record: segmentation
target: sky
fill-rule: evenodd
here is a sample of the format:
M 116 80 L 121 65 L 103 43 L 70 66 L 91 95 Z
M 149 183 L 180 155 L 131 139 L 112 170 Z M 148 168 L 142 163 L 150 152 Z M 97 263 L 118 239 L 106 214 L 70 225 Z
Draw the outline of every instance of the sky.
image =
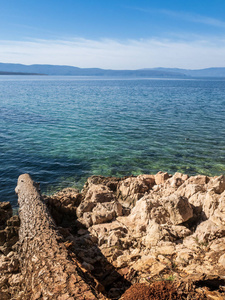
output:
M 225 0 L 219 0 L 89 0 L 0 0 L 0 62 L 7 63 L 68 65 L 84 68 L 90 68 L 95 67 L 107 69 L 136 69 L 162 67 L 197 69 L 212 67 L 225 67 Z

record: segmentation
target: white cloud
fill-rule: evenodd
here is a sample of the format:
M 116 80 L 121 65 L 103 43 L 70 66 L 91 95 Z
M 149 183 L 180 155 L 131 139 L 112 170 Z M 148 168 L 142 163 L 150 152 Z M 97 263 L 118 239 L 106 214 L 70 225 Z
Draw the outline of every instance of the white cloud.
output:
M 225 22 L 218 19 L 213 18 L 197 14 L 193 14 L 185 12 L 181 12 L 166 10 L 161 10 L 161 13 L 174 17 L 185 20 L 191 22 L 199 23 L 207 25 L 214 26 L 218 27 L 225 28 Z
M 181 40 L 177 41 L 162 39 L 148 39 L 136 40 L 118 41 L 109 39 L 99 40 L 91 40 L 79 38 L 67 40 L 39 40 L 17 41 L 0 41 L 0 62 L 6 62 L 28 64 L 46 64 L 69 65 L 80 67 L 96 67 L 108 69 L 134 69 L 156 67 L 164 67 L 195 68 L 218 67 L 225 66 L 223 65 L 225 54 L 225 40 L 216 39 L 212 40 L 195 40 L 189 41 Z
M 225 28 L 225 22 L 221 20 L 214 18 L 198 14 L 194 13 L 190 13 L 181 11 L 176 11 L 164 9 L 150 9 L 135 7 L 129 7 L 130 9 L 134 9 L 143 12 L 148 13 L 161 14 L 166 15 L 173 18 L 184 20 L 189 22 L 198 23 L 218 27 Z

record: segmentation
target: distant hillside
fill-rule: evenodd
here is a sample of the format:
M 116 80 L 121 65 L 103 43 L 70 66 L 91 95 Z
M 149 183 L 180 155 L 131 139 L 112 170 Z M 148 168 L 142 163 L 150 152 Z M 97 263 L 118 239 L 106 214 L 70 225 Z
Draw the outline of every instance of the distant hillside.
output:
M 109 76 L 126 77 L 161 78 L 177 78 L 200 77 L 225 77 L 225 68 L 210 68 L 198 70 L 191 70 L 175 68 L 157 68 L 133 70 L 108 70 L 97 68 L 80 68 L 71 66 L 49 65 L 42 65 L 38 64 L 32 65 L 14 64 L 10 63 L 0 63 L 0 74 L 5 73 L 5 75 L 9 74 L 20 75 L 36 75 L 40 74 L 53 75 L 62 75 L 85 76 Z
M 192 70 L 175 68 L 154 68 L 154 70 L 165 72 L 174 72 L 182 74 L 185 74 L 186 76 L 195 77 L 225 77 L 225 67 L 218 67 L 216 68 L 209 68 L 196 70 Z M 151 69 L 150 69 L 148 70 L 153 70 Z
M 149 77 L 164 78 L 162 77 L 171 78 L 182 78 L 187 76 L 181 73 L 172 71 L 154 70 L 153 69 L 149 70 L 145 69 L 141 70 L 108 70 L 97 68 L 81 68 L 69 66 L 47 65 L 28 65 L 16 64 L 0 63 L 0 70 L 6 72 L 15 72 L 32 73 L 36 73 L 50 75 L 62 75 L 85 76 L 118 76 L 124 77 L 122 76 L 133 77 Z

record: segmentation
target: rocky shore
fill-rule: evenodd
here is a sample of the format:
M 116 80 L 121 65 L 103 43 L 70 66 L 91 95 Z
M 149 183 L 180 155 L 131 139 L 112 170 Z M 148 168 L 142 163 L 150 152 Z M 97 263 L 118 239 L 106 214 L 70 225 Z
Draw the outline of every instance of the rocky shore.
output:
M 201 175 L 191 177 L 177 172 L 173 176 L 160 172 L 155 175 L 144 175 L 122 178 L 95 176 L 89 178 L 81 191 L 71 188 L 65 189 L 52 196 L 40 195 L 38 185 L 32 183 L 30 177 L 19 178 L 17 190 L 20 205 L 19 216 L 12 216 L 11 204 L 4 202 L 0 203 L 0 299 L 119 299 L 123 300 L 172 299 L 225 299 L 225 176 L 208 177 Z M 50 256 L 51 249 L 50 244 L 59 248 L 59 252 L 53 254 L 48 262 L 44 257 Z M 25 188 L 28 181 L 32 192 L 22 193 L 21 180 Z M 64 288 L 50 294 L 50 288 L 56 289 L 64 281 Z M 59 256 L 63 258 L 66 268 L 57 265 Z M 42 284 L 42 272 L 52 277 Z M 47 271 L 52 267 L 50 261 L 54 262 L 54 276 Z M 60 274 L 59 284 L 55 284 L 55 274 Z M 39 258 L 39 254 L 49 247 L 48 251 Z M 41 237 L 46 234 L 50 235 L 49 240 Z M 28 249 L 32 244 L 33 250 Z M 27 279 L 31 284 L 26 285 Z M 71 281 L 73 275 L 73 287 Z

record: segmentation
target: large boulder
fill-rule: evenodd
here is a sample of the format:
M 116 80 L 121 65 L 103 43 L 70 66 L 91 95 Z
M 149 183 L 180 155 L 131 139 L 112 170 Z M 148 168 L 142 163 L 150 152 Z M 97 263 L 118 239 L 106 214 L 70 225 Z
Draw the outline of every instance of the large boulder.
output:
M 169 224 L 178 225 L 183 223 L 187 221 L 193 217 L 193 210 L 187 199 L 187 198 L 175 195 L 175 194 L 170 195 L 170 196 L 158 199 L 153 197 L 149 194 L 138 200 L 135 206 L 132 210 L 130 215 L 127 220 L 129 221 L 137 226 L 139 225 L 141 226 L 148 225 L 149 220 L 153 220 L 159 224 Z
M 98 224 L 110 222 L 118 216 L 122 216 L 123 215 L 123 211 L 122 206 L 119 202 L 107 202 L 105 203 L 97 203 L 92 212 L 92 223 L 94 224 Z
M 98 203 L 98 202 L 102 203 L 105 202 L 109 202 L 115 200 L 116 200 L 116 198 L 112 190 L 110 190 L 110 188 L 102 184 L 92 184 L 88 189 L 84 200 L 86 201 Z
M 154 175 L 139 175 L 141 176 L 134 177 L 130 177 L 126 179 L 121 181 L 118 185 L 117 190 L 117 194 L 119 199 L 123 204 L 125 206 L 129 207 L 133 207 L 140 198 L 153 187 L 155 183 L 155 179 Z
M 216 208 L 213 212 L 213 213 L 210 217 L 210 219 L 216 223 L 218 225 L 224 225 L 225 227 L 225 192 L 223 192 L 218 199 L 215 206 Z
M 166 171 L 165 173 L 160 171 L 155 175 L 155 181 L 156 185 L 164 184 L 168 178 L 169 179 L 171 177 Z
M 217 194 L 220 194 L 224 192 L 225 190 L 225 176 L 223 175 L 220 176 L 211 178 L 207 186 L 208 190 L 211 190 Z
M 191 197 L 195 194 L 199 192 L 205 192 L 204 186 L 202 185 L 197 184 L 193 183 L 189 183 L 188 180 L 185 183 L 178 188 L 176 193 L 181 196 L 189 199 Z
M 193 217 L 193 210 L 187 198 L 185 197 L 178 196 L 173 194 L 165 199 L 162 199 L 162 202 L 166 203 L 164 205 L 165 209 L 168 211 L 170 218 L 169 216 L 168 225 L 171 221 L 172 224 L 177 225 L 181 224 L 187 221 Z
M 79 221 L 87 227 L 89 227 L 94 224 L 98 224 L 108 222 L 112 220 L 117 216 L 122 215 L 122 207 L 117 200 L 114 194 L 110 189 L 110 188 L 101 184 L 96 184 L 90 183 L 87 188 L 84 200 L 81 202 L 76 211 L 77 216 Z
M 168 180 L 168 182 L 173 188 L 177 188 L 183 184 L 188 178 L 188 175 L 177 172 Z
M 213 192 L 214 191 L 210 191 L 206 193 L 205 196 L 203 203 L 202 210 L 206 219 L 207 219 L 214 215 L 216 208 L 217 210 L 218 204 L 218 195 Z
M 215 239 L 220 238 L 225 236 L 225 226 L 216 224 L 212 221 L 211 220 L 207 220 L 198 225 L 196 230 L 194 234 L 193 233 L 193 237 L 197 242 L 202 243 L 207 243 Z
M 189 184 L 204 185 L 208 183 L 209 181 L 209 177 L 208 177 L 204 175 L 198 175 L 196 176 L 191 176 L 187 181 L 188 185 Z

